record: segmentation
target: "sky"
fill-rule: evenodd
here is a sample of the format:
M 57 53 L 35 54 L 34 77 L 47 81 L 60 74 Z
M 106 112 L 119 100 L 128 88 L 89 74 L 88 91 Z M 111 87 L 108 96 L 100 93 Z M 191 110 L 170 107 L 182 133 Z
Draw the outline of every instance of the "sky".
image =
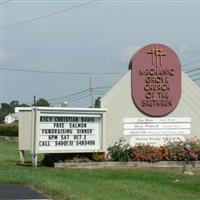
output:
M 32 104 L 34 94 L 37 98 L 43 98 L 48 99 L 52 106 L 59 105 L 65 100 L 69 101 L 69 106 L 90 106 L 91 102 L 91 87 L 96 89 L 92 89 L 92 95 L 94 99 L 101 96 L 121 78 L 128 70 L 128 64 L 133 54 L 139 49 L 151 43 L 160 43 L 170 46 L 178 55 L 182 65 L 182 69 L 186 72 L 193 70 L 195 71 L 187 73 L 199 87 L 200 85 L 200 25 L 200 1 L 109 1 L 111 0 L 103 1 L 70 1 L 36 0 L 32 1 L 26 0 L 0 0 L 1 34 L 1 52 L 0 56 L 1 60 L 0 76 L 1 90 L 1 102 L 9 102 L 13 100 L 19 100 L 20 103 L 25 103 Z

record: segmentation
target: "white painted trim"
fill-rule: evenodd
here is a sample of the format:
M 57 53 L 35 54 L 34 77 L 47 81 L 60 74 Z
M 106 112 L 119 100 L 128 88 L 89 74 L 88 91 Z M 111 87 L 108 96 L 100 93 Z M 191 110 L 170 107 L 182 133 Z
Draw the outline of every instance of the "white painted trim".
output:
M 81 108 L 77 107 L 66 107 L 68 108 L 64 107 L 17 107 L 16 109 L 19 111 L 30 111 L 34 109 L 35 109 L 39 111 L 78 111 L 82 112 L 80 111 L 89 112 L 105 112 L 108 110 L 104 108 L 103 109 L 101 108 L 87 108 L 79 107 Z

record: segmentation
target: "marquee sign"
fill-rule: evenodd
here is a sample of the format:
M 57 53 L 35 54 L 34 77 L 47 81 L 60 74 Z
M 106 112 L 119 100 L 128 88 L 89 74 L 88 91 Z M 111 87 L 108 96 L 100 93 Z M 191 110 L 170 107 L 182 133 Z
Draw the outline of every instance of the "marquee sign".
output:
M 37 146 L 38 145 L 39 152 L 54 151 L 92 151 L 100 149 L 100 137 L 101 115 L 96 115 L 80 114 L 74 113 L 76 114 L 48 113 L 40 113 L 40 117 L 39 130 Z
M 103 119 L 106 109 L 96 108 L 83 108 L 61 107 L 30 107 L 26 108 L 19 108 L 19 143 L 20 159 L 24 164 L 24 151 L 27 150 L 31 152 L 32 158 L 32 164 L 37 167 L 37 155 L 41 153 L 84 153 L 103 152 L 103 124 L 104 119 Z
M 150 116 L 164 116 L 168 114 L 173 111 L 176 107 L 180 99 L 181 95 L 181 65 L 178 57 L 174 51 L 166 45 L 160 44 L 151 44 L 139 50 L 133 57 L 131 68 L 132 70 L 131 76 L 132 84 L 132 98 L 139 110 L 146 114 Z

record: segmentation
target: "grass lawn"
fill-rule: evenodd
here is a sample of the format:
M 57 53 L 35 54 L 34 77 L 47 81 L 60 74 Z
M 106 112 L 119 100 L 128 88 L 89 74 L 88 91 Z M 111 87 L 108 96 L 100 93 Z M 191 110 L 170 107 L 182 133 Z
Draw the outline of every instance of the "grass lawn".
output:
M 52 199 L 79 200 L 200 200 L 200 172 L 195 172 L 195 176 L 184 176 L 181 171 L 174 170 L 140 169 L 98 169 L 94 170 L 88 169 L 57 169 L 44 167 L 32 168 L 29 162 L 25 166 L 20 165 L 17 147 L 17 142 L 0 141 L 0 183 L 10 183 L 29 184 L 49 195 Z M 30 156 L 26 155 L 29 160 L 30 162 Z

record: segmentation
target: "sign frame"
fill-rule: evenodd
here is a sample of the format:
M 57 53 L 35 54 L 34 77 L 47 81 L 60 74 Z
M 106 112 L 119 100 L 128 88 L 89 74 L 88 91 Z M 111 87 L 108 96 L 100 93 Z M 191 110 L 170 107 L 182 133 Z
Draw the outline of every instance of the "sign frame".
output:
M 100 152 L 104 152 L 103 139 L 104 141 L 104 117 L 106 110 L 107 109 L 93 108 L 72 108 L 50 107 L 33 107 L 31 108 L 21 108 L 19 109 L 21 116 L 20 124 L 19 129 L 19 140 L 20 146 L 19 144 L 20 158 L 21 162 L 24 163 L 24 150 L 28 150 L 31 152 L 32 158 L 32 165 L 36 167 L 37 167 L 37 155 L 39 154 L 52 153 L 87 153 Z M 53 149 L 47 150 L 42 150 L 39 148 L 40 130 L 40 118 L 41 114 L 46 114 L 44 113 L 58 115 L 60 114 L 65 115 L 63 114 L 75 116 L 73 115 L 86 116 L 98 116 L 99 118 L 99 133 L 98 131 L 99 137 L 98 136 L 99 141 L 98 146 L 100 148 L 88 149 L 82 149 L 68 150 L 66 147 L 66 150 L 51 150 Z M 31 119 L 31 121 L 27 124 L 26 124 L 29 128 L 27 129 L 30 129 L 29 133 L 30 141 L 31 139 L 30 144 L 28 148 L 24 148 L 24 143 L 27 141 L 23 141 L 24 135 L 27 133 L 24 133 L 28 130 L 24 128 L 24 124 L 26 123 L 26 118 L 22 117 L 24 113 L 28 113 Z
M 36 138 L 35 143 L 36 141 L 36 148 L 38 153 L 66 153 L 66 150 L 68 154 L 69 153 L 82 153 L 99 151 L 101 150 L 103 146 L 102 145 L 102 137 L 101 139 L 102 131 L 102 118 L 100 114 L 98 114 L 98 115 L 94 113 L 94 114 L 76 113 L 62 113 L 64 116 L 65 114 L 67 115 L 81 117 L 94 117 L 99 118 L 99 122 L 98 123 L 99 127 L 98 138 L 99 139 L 98 143 L 99 149 L 96 148 L 92 149 L 80 149 L 68 150 L 69 149 L 63 150 L 65 149 L 61 150 L 41 150 L 39 146 L 40 136 L 40 124 L 41 124 L 40 120 L 41 114 L 55 114 L 55 112 L 53 113 L 49 113 L 51 112 L 46 113 L 42 111 L 38 111 L 38 117 L 37 115 L 38 122 Z M 57 113 L 58 116 L 61 113 Z

